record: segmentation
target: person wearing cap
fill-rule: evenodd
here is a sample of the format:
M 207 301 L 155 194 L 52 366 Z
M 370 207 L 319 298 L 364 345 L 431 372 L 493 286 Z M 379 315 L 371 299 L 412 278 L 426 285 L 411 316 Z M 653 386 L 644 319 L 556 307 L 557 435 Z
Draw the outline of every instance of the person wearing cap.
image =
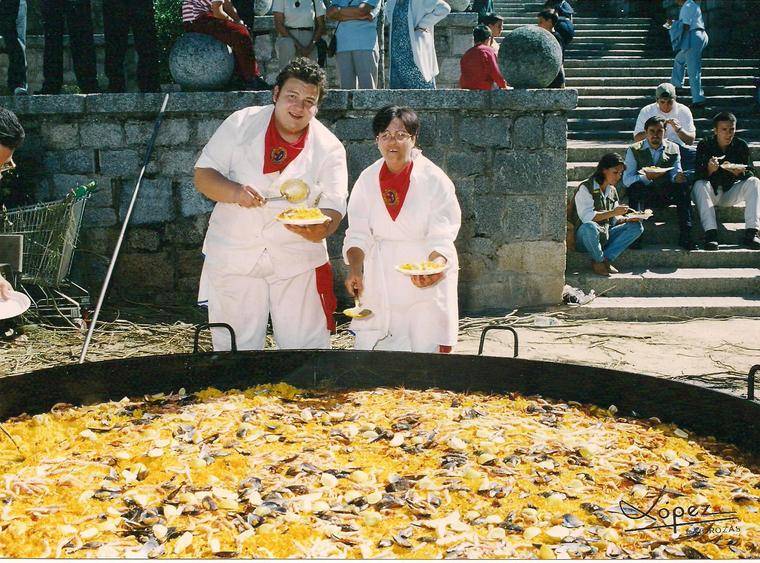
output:
M 664 138 L 665 128 L 665 120 L 659 116 L 652 116 L 644 124 L 646 138 L 633 144 L 627 149 L 625 161 L 626 170 L 623 176 L 623 182 L 627 189 L 629 206 L 636 211 L 642 211 L 646 208 L 664 208 L 674 203 L 677 207 L 679 230 L 679 245 L 687 251 L 696 249 L 691 237 L 692 215 L 689 186 L 681 168 L 679 148 L 677 144 Z M 654 167 L 668 170 L 656 172 L 649 169 Z
M 553 35 L 559 44 L 562 50 L 562 57 L 564 62 L 565 43 L 563 37 L 554 29 L 559 20 L 557 13 L 554 9 L 545 9 L 537 14 L 537 25 L 549 32 Z M 563 65 L 561 65 L 557 76 L 546 88 L 564 88 L 565 84 L 565 75 Z
M 11 111 L 0 106 L 0 179 L 4 172 L 15 169 L 15 164 L 13 160 L 13 155 L 15 151 L 23 142 L 25 138 L 25 132 L 16 115 Z M 10 283 L 0 273 L 0 300 L 6 300 L 10 298 L 13 289 Z M 0 208 L 4 202 L 0 200 Z
M 555 30 L 562 36 L 564 44 L 563 48 L 571 43 L 575 35 L 575 28 L 572 19 L 574 11 L 570 4 L 565 1 L 553 0 L 547 0 L 544 4 L 544 9 L 553 9 L 557 12 L 558 20 L 555 26 Z
M 696 136 L 696 130 L 691 110 L 685 105 L 676 101 L 676 88 L 671 83 L 662 83 L 656 88 L 655 97 L 656 101 L 642 108 L 639 113 L 634 130 L 634 141 L 639 142 L 646 139 L 645 124 L 650 117 L 661 116 L 666 122 L 665 136 L 666 139 L 675 143 L 679 146 L 682 168 L 687 175 L 693 174 L 696 154 L 696 149 L 692 147 Z
M 676 4 L 680 6 L 679 19 L 683 30 L 680 42 L 680 49 L 674 59 L 671 82 L 676 87 L 682 87 L 686 69 L 688 74 L 692 100 L 692 108 L 700 108 L 705 106 L 706 100 L 701 82 L 702 62 L 702 53 L 708 43 L 708 37 L 700 7 L 695 0 L 676 0 Z
M 491 33 L 488 27 L 484 25 L 478 25 L 473 30 L 474 46 L 464 53 L 460 61 L 460 77 L 459 84 L 461 89 L 479 90 L 505 89 L 507 84 L 502 75 L 498 65 L 495 52 L 489 45 L 491 37 Z
M 728 112 L 721 112 L 713 118 L 713 136 L 704 138 L 697 147 L 696 168 L 696 180 L 691 194 L 699 213 L 705 236 L 705 250 L 718 250 L 719 246 L 715 206 L 736 206 L 744 202 L 745 232 L 741 243 L 749 249 L 760 250 L 760 181 L 754 168 L 749 147 L 746 141 L 736 136 L 737 121 L 735 116 Z
M 497 38 L 501 38 L 503 27 L 503 19 L 497 14 L 491 12 L 485 15 L 480 23 L 488 28 L 491 34 L 491 38 L 489 41 L 489 45 L 498 56 L 500 44 L 497 40 Z

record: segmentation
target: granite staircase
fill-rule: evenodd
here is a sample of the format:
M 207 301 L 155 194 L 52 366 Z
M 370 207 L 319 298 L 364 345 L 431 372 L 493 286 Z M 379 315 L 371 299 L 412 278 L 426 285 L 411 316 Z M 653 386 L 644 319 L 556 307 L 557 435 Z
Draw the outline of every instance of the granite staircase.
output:
M 574 310 L 576 315 L 623 320 L 650 320 L 689 316 L 693 317 L 760 316 L 760 252 L 742 248 L 738 243 L 744 227 L 744 208 L 718 208 L 718 219 L 724 223 L 720 231 L 721 250 L 717 252 L 698 251 L 686 252 L 677 246 L 678 232 L 675 207 L 658 211 L 646 222 L 642 250 L 629 249 L 615 262 L 620 272 L 606 279 L 591 274 L 588 255 L 570 249 L 567 254 L 566 283 L 600 295 L 592 303 Z M 641 107 L 654 101 L 656 85 L 669 80 L 673 61 L 665 30 L 649 18 L 601 18 L 579 12 L 574 20 L 577 35 L 566 51 L 565 66 L 568 87 L 578 89 L 578 106 L 568 118 L 568 193 L 592 174 L 599 159 L 606 151 L 624 153 L 632 138 L 636 118 Z M 756 166 L 760 165 L 760 112 L 752 99 L 755 89 L 753 82 L 760 61 L 753 59 L 710 58 L 703 60 L 703 85 L 708 101 L 708 108 L 693 110 L 698 140 L 711 132 L 711 117 L 720 110 L 731 110 L 738 117 L 738 135 L 750 142 Z M 494 7 L 505 19 L 505 34 L 520 25 L 533 24 L 543 3 L 497 0 Z M 696 219 L 693 235 L 701 242 L 703 234 Z M 679 97 L 679 102 L 691 105 L 690 95 Z

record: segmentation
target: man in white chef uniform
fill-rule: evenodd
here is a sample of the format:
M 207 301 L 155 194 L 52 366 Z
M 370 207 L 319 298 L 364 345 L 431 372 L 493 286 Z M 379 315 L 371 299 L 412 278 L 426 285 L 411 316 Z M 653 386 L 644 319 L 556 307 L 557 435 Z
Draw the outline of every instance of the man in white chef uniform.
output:
M 264 349 L 267 319 L 271 316 L 275 340 L 279 348 L 330 348 L 330 331 L 334 329 L 333 313 L 336 305 L 325 239 L 336 230 L 345 212 L 347 196 L 347 174 L 345 149 L 341 143 L 315 116 L 326 89 L 325 72 L 313 61 L 298 57 L 280 72 L 273 91 L 274 105 L 251 107 L 235 112 L 222 123 L 204 148 L 196 164 L 194 179 L 197 190 L 216 203 L 203 246 L 205 260 L 201 276 L 198 303 L 208 307 L 209 321 L 227 323 L 234 329 L 239 349 Z M 276 220 L 276 215 L 292 205 L 286 201 L 267 201 L 266 198 L 281 196 L 279 186 L 288 179 L 302 179 L 311 189 L 307 205 L 312 205 L 319 194 L 320 210 L 332 220 L 319 225 L 305 226 L 284 225 Z M 230 350 L 230 336 L 222 329 L 212 329 L 214 350 Z

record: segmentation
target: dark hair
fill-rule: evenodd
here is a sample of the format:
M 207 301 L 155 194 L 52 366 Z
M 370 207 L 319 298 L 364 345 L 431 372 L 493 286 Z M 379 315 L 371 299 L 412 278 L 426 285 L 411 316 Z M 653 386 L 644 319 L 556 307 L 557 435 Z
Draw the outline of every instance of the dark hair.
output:
M 493 36 L 489 28 L 485 25 L 477 25 L 473 30 L 473 39 L 476 44 L 482 43 L 486 41 Z
M 318 103 L 322 101 L 327 90 L 327 84 L 325 71 L 315 62 L 310 59 L 302 57 L 299 57 L 292 60 L 281 70 L 276 79 L 276 86 L 280 91 L 287 80 L 293 78 L 303 81 L 303 82 L 317 86 L 319 90 Z
M 557 24 L 559 20 L 559 17 L 554 9 L 544 9 L 538 13 L 538 17 L 545 20 L 551 20 L 553 25 Z
M 419 119 L 417 115 L 411 108 L 392 105 L 388 105 L 379 110 L 373 119 L 372 126 L 374 135 L 376 136 L 385 131 L 393 119 L 397 118 L 402 121 L 407 132 L 411 135 L 416 137 L 419 133 L 420 125 Z
M 623 157 L 618 153 L 613 152 L 604 154 L 598 163 L 595 171 L 593 175 L 593 179 L 600 184 L 604 181 L 604 170 L 612 168 L 621 165 L 625 166 Z
M 714 116 L 713 121 L 713 127 L 717 127 L 718 123 L 724 121 L 728 121 L 732 123 L 732 124 L 736 124 L 737 120 L 735 115 L 730 112 L 721 112 Z
M 660 116 L 652 116 L 645 121 L 644 128 L 645 131 L 650 127 L 659 125 L 665 128 L 666 124 L 666 120 Z
M 489 12 L 482 17 L 480 23 L 485 25 L 489 25 L 494 24 L 498 22 L 503 22 L 503 18 L 497 14 L 493 12 Z
M 5 108 L 0 107 L 0 144 L 11 150 L 15 150 L 23 143 L 25 136 L 25 132 L 16 115 L 11 111 Z

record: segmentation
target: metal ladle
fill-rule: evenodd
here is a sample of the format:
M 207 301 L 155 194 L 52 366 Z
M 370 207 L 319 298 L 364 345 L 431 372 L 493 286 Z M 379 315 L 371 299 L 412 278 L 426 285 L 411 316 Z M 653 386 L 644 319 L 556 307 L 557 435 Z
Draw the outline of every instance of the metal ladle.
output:
M 366 308 L 362 307 L 359 299 L 358 294 L 354 293 L 354 300 L 355 304 L 354 307 L 344 309 L 343 314 L 351 318 L 359 319 L 368 317 L 374 313 Z
M 310 191 L 309 185 L 301 179 L 291 179 L 284 182 L 280 185 L 280 190 L 281 196 L 264 198 L 267 202 L 272 201 L 286 200 L 291 203 L 300 203 L 304 201 L 308 198 Z

